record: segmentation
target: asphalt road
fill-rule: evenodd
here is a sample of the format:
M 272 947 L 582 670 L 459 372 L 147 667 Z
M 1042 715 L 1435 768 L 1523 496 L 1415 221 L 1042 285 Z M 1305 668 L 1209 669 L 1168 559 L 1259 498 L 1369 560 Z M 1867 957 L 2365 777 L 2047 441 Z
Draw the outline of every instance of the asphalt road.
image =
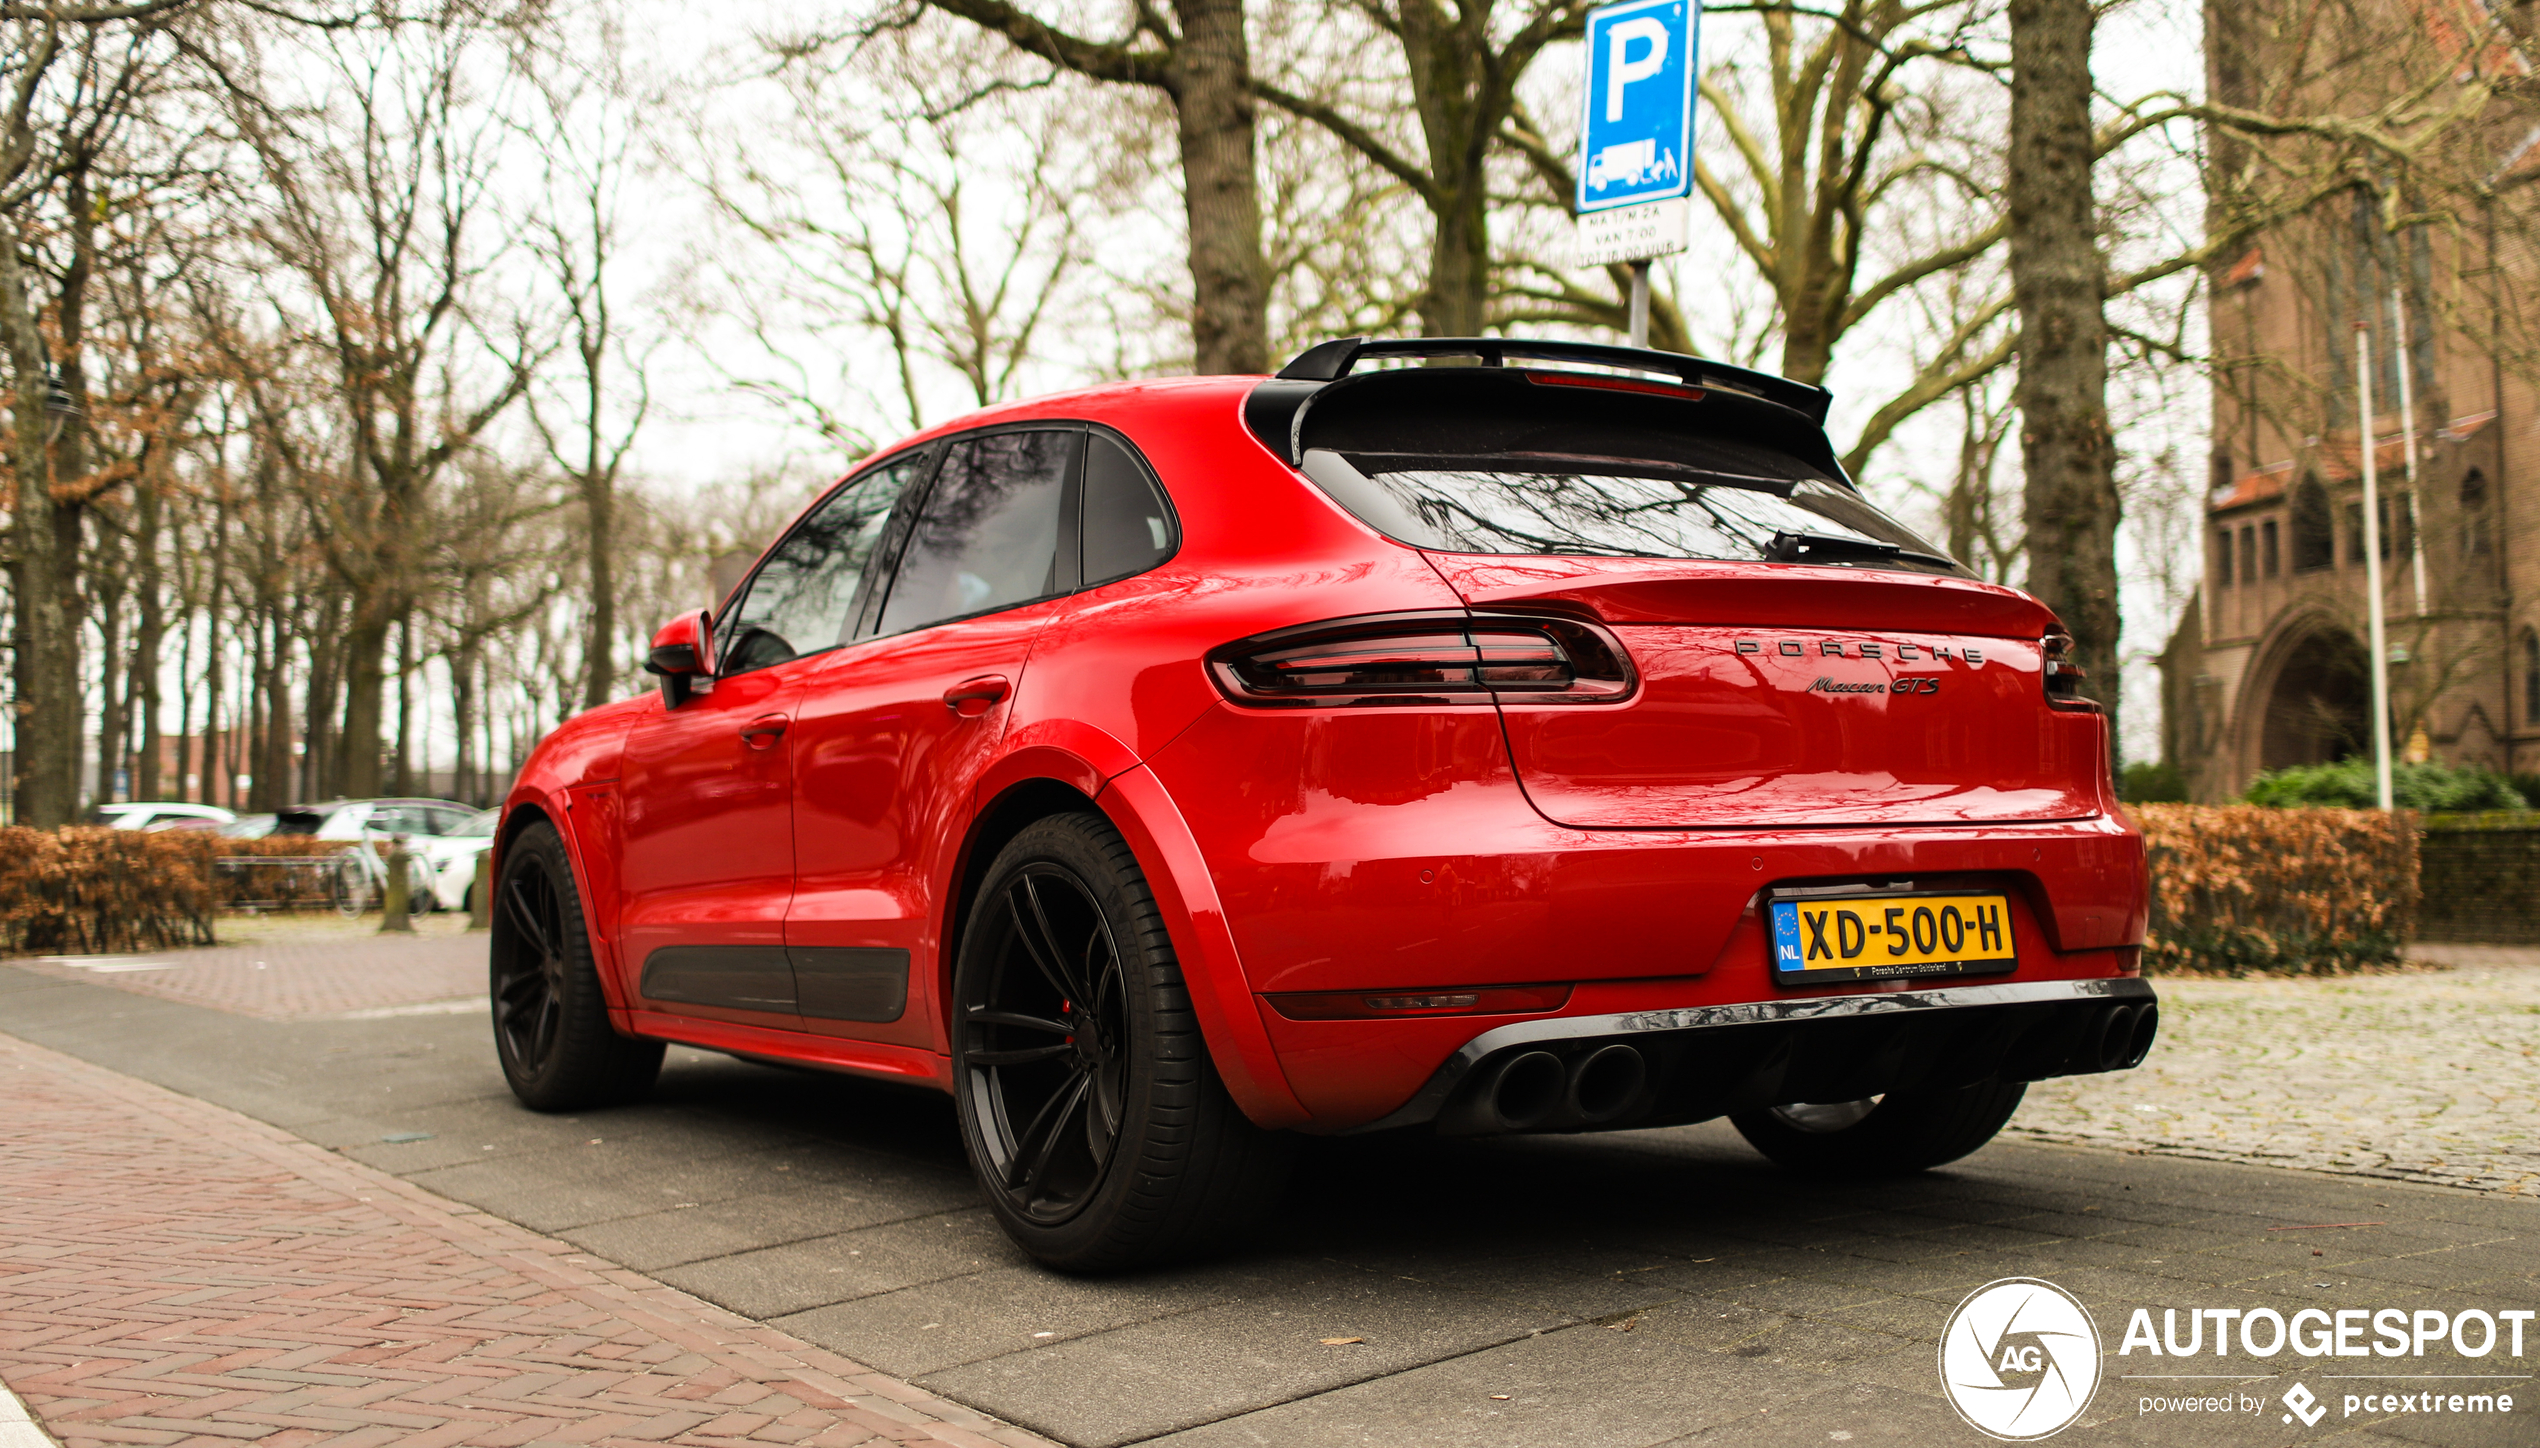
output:
M 2045 1277 L 2087 1303 L 2103 1342 L 2106 1379 L 2082 1421 L 2055 1442 L 2540 1444 L 2540 1322 L 2517 1357 L 2462 1357 L 2446 1342 L 2400 1358 L 2119 1354 L 2131 1311 L 2204 1308 L 2485 1310 L 2540 1308 L 2540 1221 L 2529 1199 L 2103 1150 L 1998 1144 L 1955 1167 L 1903 1182 L 1835 1187 L 1792 1178 L 1766 1165 L 1723 1126 L 1494 1142 L 1363 1140 L 1317 1144 L 1257 1250 L 1201 1267 L 1084 1281 L 1040 1271 L 1004 1243 L 971 1186 L 944 1097 L 675 1049 L 651 1103 L 571 1118 L 529 1114 L 504 1089 L 479 1015 L 268 1021 L 14 968 L 0 968 L 0 1030 L 256 1117 L 997 1416 L 1074 1444 L 1515 1445 L 1983 1443 L 1942 1398 L 1935 1351 L 1951 1309 L 1974 1287 L 2007 1276 Z M 2519 1398 L 2510 1414 L 2342 1411 L 2347 1395 L 2472 1386 L 2425 1377 L 2459 1373 Z M 2298 1380 L 2329 1404 L 2315 1425 L 2296 1423 L 2277 1401 Z M 2230 1388 L 2229 1415 L 2155 1408 Z

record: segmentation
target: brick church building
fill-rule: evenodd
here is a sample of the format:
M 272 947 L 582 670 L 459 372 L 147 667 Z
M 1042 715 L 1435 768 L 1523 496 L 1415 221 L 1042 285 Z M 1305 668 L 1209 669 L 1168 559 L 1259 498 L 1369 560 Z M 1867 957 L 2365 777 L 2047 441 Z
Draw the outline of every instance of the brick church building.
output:
M 2531 246 L 2535 199 L 2508 183 L 2540 171 L 2540 131 L 2527 98 L 2533 69 L 2476 0 L 2366 0 L 2325 25 L 2304 0 L 2261 0 L 2253 6 L 2207 5 L 2211 95 L 2228 105 L 2298 109 L 2304 89 L 2317 98 L 2395 94 L 2415 76 L 2438 75 L 2431 103 L 2483 76 L 2505 79 L 2498 98 L 2470 108 L 2436 163 L 2488 185 L 2447 189 L 2338 159 L 2325 147 L 2287 147 L 2268 158 L 2273 175 L 2309 164 L 2356 181 L 2289 219 L 2247 230 L 2210 277 L 2208 313 L 2214 358 L 2212 482 L 2205 504 L 2204 581 L 2163 654 L 2164 757 L 2183 771 L 2196 800 L 2230 799 L 2262 770 L 2370 754 L 2363 462 L 2370 446 L 2377 472 L 2394 752 L 2511 772 L 2540 771 L 2540 402 L 2520 300 L 2540 274 Z M 2215 175 L 2250 175 L 2248 147 L 2216 142 Z M 2360 416 L 2359 348 L 2370 346 L 2370 416 Z M 2208 197 L 2217 231 L 2230 224 L 2230 197 Z

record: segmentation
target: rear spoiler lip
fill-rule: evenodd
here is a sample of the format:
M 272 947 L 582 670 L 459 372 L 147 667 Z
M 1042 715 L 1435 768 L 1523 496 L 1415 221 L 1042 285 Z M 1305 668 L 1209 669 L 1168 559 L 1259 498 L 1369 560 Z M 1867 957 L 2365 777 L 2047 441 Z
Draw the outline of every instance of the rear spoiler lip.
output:
M 1346 376 L 1360 359 L 1384 357 L 1474 356 L 1487 367 L 1506 367 L 1508 358 L 1589 363 L 1673 375 L 1689 387 L 1739 392 L 1788 408 L 1822 427 L 1830 409 L 1832 397 L 1825 389 L 1760 371 L 1678 353 L 1593 343 L 1513 338 L 1457 338 L 1371 339 L 1353 337 L 1324 342 L 1300 354 L 1274 375 L 1281 381 L 1331 382 Z
M 1678 354 L 1593 344 L 1502 339 L 1412 339 L 1380 342 L 1348 337 L 1309 349 L 1273 376 L 1255 385 L 1243 399 L 1242 414 L 1246 429 L 1290 467 L 1302 466 L 1302 426 L 1315 401 L 1327 388 L 1372 381 L 1389 373 L 1349 375 L 1351 367 L 1363 357 L 1479 355 L 1489 369 L 1503 368 L 1510 356 L 1551 361 L 1579 361 L 1673 375 L 1692 388 L 1734 394 L 1746 403 L 1780 408 L 1801 418 L 1821 435 L 1832 395 L 1819 388 L 1762 373 Z M 1836 476 L 1850 484 L 1836 463 Z

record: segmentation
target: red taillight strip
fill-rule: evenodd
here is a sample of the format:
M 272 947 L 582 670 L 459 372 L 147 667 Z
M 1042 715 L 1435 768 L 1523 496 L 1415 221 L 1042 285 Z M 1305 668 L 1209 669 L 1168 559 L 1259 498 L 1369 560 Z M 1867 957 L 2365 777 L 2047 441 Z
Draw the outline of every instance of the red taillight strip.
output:
M 1524 375 L 1534 384 L 1651 394 L 1698 401 L 1706 395 L 1703 389 L 1603 375 L 1527 371 Z
M 1555 1011 L 1566 1005 L 1573 988 L 1567 984 L 1504 987 L 1481 986 L 1432 989 L 1273 994 L 1265 997 L 1283 1018 L 1301 1021 L 1398 1019 L 1440 1015 L 1523 1014 Z

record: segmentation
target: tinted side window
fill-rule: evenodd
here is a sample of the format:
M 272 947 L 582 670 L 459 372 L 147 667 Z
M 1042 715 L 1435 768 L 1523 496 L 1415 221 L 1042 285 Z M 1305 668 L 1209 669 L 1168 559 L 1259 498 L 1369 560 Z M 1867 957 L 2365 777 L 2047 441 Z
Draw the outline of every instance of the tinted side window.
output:
M 1174 540 L 1170 511 L 1143 467 L 1120 444 L 1100 434 L 1090 435 L 1085 458 L 1082 511 L 1083 579 L 1089 585 L 1132 575 L 1157 566 L 1171 554 Z
M 1085 435 L 1071 431 L 1021 431 L 965 439 L 952 443 L 904 550 L 880 622 L 880 632 L 888 635 L 1021 603 L 1063 591 L 1058 545 L 1066 479 Z
M 766 559 L 720 626 L 720 673 L 738 673 L 840 645 L 852 623 L 858 591 L 874 547 L 900 494 L 921 474 L 924 454 L 914 454 L 871 470 L 846 484 L 806 517 Z

